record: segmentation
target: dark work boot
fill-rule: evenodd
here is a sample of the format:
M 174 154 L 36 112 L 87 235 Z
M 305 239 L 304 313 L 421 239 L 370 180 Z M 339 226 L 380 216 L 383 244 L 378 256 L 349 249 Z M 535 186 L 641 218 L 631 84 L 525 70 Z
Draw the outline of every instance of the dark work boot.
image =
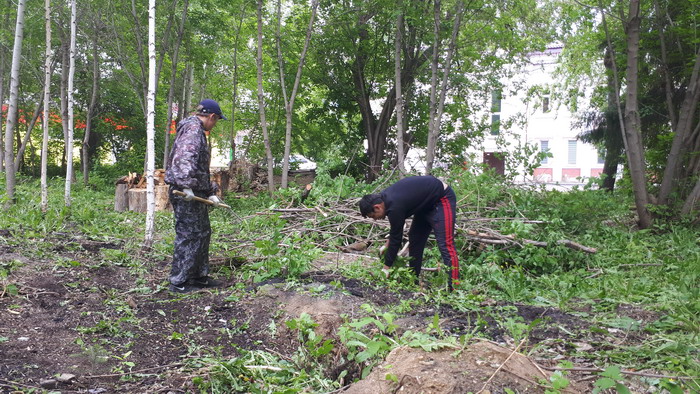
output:
M 188 280 L 187 284 L 188 283 L 193 286 L 197 286 L 203 288 L 209 288 L 220 287 L 223 283 L 219 281 L 212 278 L 208 276 L 204 276 L 206 277 L 195 278 Z
M 171 283 L 169 286 L 169 291 L 177 293 L 188 293 L 202 289 L 204 286 L 193 284 L 191 284 L 187 282 L 185 282 L 185 283 L 177 285 Z

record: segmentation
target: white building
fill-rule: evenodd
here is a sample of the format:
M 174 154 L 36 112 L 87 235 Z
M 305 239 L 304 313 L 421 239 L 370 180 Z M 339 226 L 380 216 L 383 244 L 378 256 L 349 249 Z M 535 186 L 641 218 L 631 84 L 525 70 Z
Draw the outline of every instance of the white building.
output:
M 489 164 L 502 174 L 506 172 L 505 163 L 498 153 L 510 148 L 503 148 L 503 142 L 509 142 L 511 148 L 525 143 L 533 144 L 541 151 L 549 151 L 553 156 L 540 161 L 532 176 L 525 174 L 524 166 L 518 166 L 516 180 L 526 182 L 573 184 L 584 183 L 587 178 L 599 176 L 603 169 L 603 158 L 594 146 L 577 140 L 576 136 L 581 131 L 572 128 L 573 114 L 563 105 L 555 105 L 551 102 L 548 87 L 554 82 L 553 77 L 557 58 L 561 51 L 562 47 L 550 47 L 546 51 L 534 53 L 530 56 L 530 65 L 524 69 L 521 81 L 516 90 L 515 84 L 507 84 L 506 91 L 517 92 L 511 95 L 493 92 L 491 110 L 491 134 L 485 138 L 483 149 L 483 162 Z

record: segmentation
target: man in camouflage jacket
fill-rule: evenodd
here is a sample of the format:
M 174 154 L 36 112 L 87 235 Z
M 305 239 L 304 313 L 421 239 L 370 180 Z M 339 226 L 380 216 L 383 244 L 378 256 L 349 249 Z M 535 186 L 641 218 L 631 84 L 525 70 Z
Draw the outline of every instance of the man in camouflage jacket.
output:
M 209 263 L 208 254 L 211 230 L 207 205 L 191 200 L 196 196 L 208 199 L 217 205 L 221 202 L 216 195 L 219 186 L 210 181 L 210 153 L 205 132 L 212 130 L 219 119 L 225 119 L 217 102 L 208 99 L 200 102 L 195 115 L 182 120 L 177 126 L 177 133 L 167 165 L 165 180 L 170 186 L 169 198 L 174 211 L 176 237 L 174 243 L 174 252 L 170 276 L 170 291 L 184 293 L 208 287 L 215 287 L 221 284 L 209 277 Z M 184 192 L 185 196 L 180 198 L 172 193 L 176 190 Z

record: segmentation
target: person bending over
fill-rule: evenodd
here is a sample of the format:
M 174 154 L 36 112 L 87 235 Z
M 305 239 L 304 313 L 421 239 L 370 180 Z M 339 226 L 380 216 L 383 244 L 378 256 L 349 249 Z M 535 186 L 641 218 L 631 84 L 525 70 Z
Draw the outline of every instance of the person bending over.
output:
M 391 227 L 384 254 L 384 272 L 387 277 L 400 249 L 403 237 L 403 230 L 406 219 L 413 216 L 413 220 L 409 232 L 409 249 L 410 265 L 417 277 L 420 275 L 424 249 L 431 231 L 434 232 L 442 258 L 449 271 L 450 279 L 448 283 L 450 292 L 458 285 L 459 273 L 459 262 L 454 242 L 456 209 L 456 196 L 451 187 L 444 182 L 432 176 L 415 176 L 402 179 L 385 189 L 380 193 L 366 195 L 358 202 L 361 215 L 376 220 L 388 218 Z

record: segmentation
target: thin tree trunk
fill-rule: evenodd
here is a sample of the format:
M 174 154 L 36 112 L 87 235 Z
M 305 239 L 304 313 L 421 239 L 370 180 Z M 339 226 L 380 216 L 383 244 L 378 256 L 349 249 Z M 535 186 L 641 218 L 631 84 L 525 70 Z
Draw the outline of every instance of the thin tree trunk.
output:
M 70 44 L 69 69 L 67 92 L 68 110 L 68 137 L 66 145 L 66 175 L 64 199 L 67 207 L 71 207 L 71 188 L 73 180 L 73 151 L 74 119 L 74 98 L 73 94 L 74 86 L 75 62 L 77 22 L 76 19 L 76 0 L 71 0 L 70 4 L 71 8 Z
M 6 70 L 5 66 L 6 60 L 6 52 L 4 46 L 0 46 L 0 119 L 2 119 L 2 107 L 5 100 L 5 74 Z M 4 172 L 4 168 L 5 156 L 4 151 L 5 147 L 4 132 L 4 125 L 0 121 L 0 172 Z M 9 24 L 10 11 L 12 8 L 12 4 L 11 0 L 7 0 L 6 8 L 2 11 L 4 15 L 2 29 L 9 29 L 10 22 Z
M 194 66 L 190 63 L 188 68 L 186 84 L 185 97 L 185 112 L 182 117 L 187 117 L 190 110 L 192 110 L 192 88 L 194 77 Z
M 69 127 L 68 122 L 69 122 L 68 115 L 68 88 L 69 62 L 69 37 L 65 37 L 65 31 L 62 31 L 62 48 L 61 46 L 62 65 L 60 86 L 61 114 L 61 121 L 64 140 L 64 145 L 68 146 L 68 131 Z M 66 167 L 67 150 L 63 148 L 61 162 L 62 170 L 65 171 Z
M 456 6 L 456 12 L 454 24 L 450 43 L 449 44 L 445 64 L 443 71 L 443 75 L 440 87 L 440 93 L 435 114 L 435 118 L 433 121 L 433 132 L 429 135 L 432 140 L 432 149 L 432 157 L 428 162 L 432 171 L 438 138 L 439 138 L 441 126 L 441 118 L 444 111 L 444 106 L 448 84 L 448 80 L 451 70 L 451 65 L 455 50 L 457 37 L 461 24 L 461 19 L 463 12 L 463 5 L 462 1 L 459 1 Z
M 95 29 L 95 35 L 93 39 L 93 76 L 91 98 L 87 113 L 86 126 L 82 146 L 82 159 L 81 161 L 83 173 L 83 182 L 86 187 L 88 185 L 89 177 L 90 151 L 90 141 L 93 124 L 93 117 L 95 116 L 98 93 L 99 89 L 100 73 L 99 69 L 98 38 L 98 30 L 96 24 Z
M 404 114 L 403 107 L 404 103 L 402 89 L 401 66 L 402 33 L 403 27 L 403 1 L 399 0 L 397 7 L 398 13 L 396 27 L 395 50 L 395 79 L 396 101 L 397 140 L 397 164 L 401 178 L 406 176 L 404 144 L 404 127 L 403 118 Z
M 182 74 L 182 89 L 180 101 L 178 109 L 178 116 L 177 120 L 178 122 L 186 117 L 187 111 L 189 110 L 188 105 L 190 105 L 186 102 L 187 98 L 188 80 L 190 66 L 189 62 L 185 64 L 185 69 Z
M 431 78 L 428 127 L 428 134 L 426 152 L 426 173 L 430 174 L 432 171 L 436 147 L 435 146 L 437 138 L 435 137 L 436 129 L 440 126 L 435 124 L 437 109 L 437 100 L 438 78 L 437 80 L 440 42 L 440 28 L 441 12 L 440 8 L 441 4 L 441 0 L 434 0 L 434 33 L 433 54 L 431 66 Z
M 6 60 L 6 52 L 4 46 L 0 46 L 0 119 L 2 119 L 2 107 L 4 103 L 5 95 L 5 74 L 6 70 L 5 66 Z M 0 121 L 0 172 L 4 172 L 4 166 L 5 158 L 4 151 L 5 147 L 4 136 L 4 131 L 2 123 Z M 9 28 L 9 19 L 12 1 L 8 0 L 6 7 L 3 11 L 4 14 L 2 27 L 3 31 Z
M 649 197 L 646 184 L 645 171 L 645 163 L 641 133 L 641 124 L 638 99 L 638 88 L 639 80 L 638 73 L 640 30 L 641 19 L 640 14 L 640 0 L 631 0 L 629 4 L 629 19 L 626 26 L 627 40 L 627 60 L 626 81 L 627 87 L 625 111 L 625 128 L 628 144 L 627 149 L 628 163 L 634 191 L 636 208 L 639 218 L 639 228 L 649 228 L 652 223 L 651 215 L 648 209 Z
M 693 70 L 684 99 L 679 110 L 677 126 L 671 148 L 669 152 L 667 161 L 662 181 L 659 191 L 658 205 L 667 205 L 668 199 L 676 185 L 680 170 L 684 154 L 689 144 L 688 137 L 691 133 L 695 116 L 694 116 L 700 96 L 700 51 L 697 52 Z
M 665 96 L 667 109 L 668 111 L 672 129 L 675 130 L 677 126 L 677 119 L 673 103 L 673 87 L 669 73 L 669 66 L 667 58 L 667 52 L 662 20 L 667 16 L 662 14 L 658 1 L 654 1 L 654 6 L 656 13 L 657 28 L 659 36 L 660 51 L 661 57 L 661 70 L 663 75 Z
M 41 113 L 43 102 L 43 94 L 38 102 L 31 120 L 26 129 L 25 134 L 20 143 L 17 154 L 14 159 L 14 166 L 15 172 L 19 172 L 21 163 L 23 158 L 26 147 L 30 140 L 31 134 L 36 123 Z
M 173 114 L 172 112 L 172 108 L 174 92 L 174 86 L 177 73 L 177 66 L 179 55 L 179 50 L 184 34 L 184 28 L 187 16 L 189 1 L 185 0 L 184 2 L 182 15 L 175 44 L 172 62 L 171 75 L 169 86 L 167 101 L 167 115 L 165 129 L 163 164 L 163 168 L 167 169 L 169 153 L 170 133 Z
M 238 100 L 238 48 L 242 23 L 245 18 L 245 5 L 243 5 L 240 13 L 238 26 L 236 28 L 234 44 L 233 61 L 233 81 L 232 104 L 230 121 L 231 125 L 230 144 L 231 160 L 229 164 L 229 171 L 232 176 L 236 159 L 236 146 L 235 139 L 236 137 L 235 116 Z
M 11 70 L 10 99 L 7 116 L 5 135 L 5 164 L 7 204 L 12 204 L 14 201 L 14 193 L 16 177 L 12 159 L 14 154 L 12 137 L 16 123 L 18 107 L 19 74 L 21 58 L 21 50 L 23 38 L 24 20 L 25 4 L 25 0 L 18 0 L 17 15 Z
M 148 82 L 147 105 L 147 167 L 146 171 L 147 187 L 147 209 L 145 239 L 145 246 L 150 248 L 153 242 L 155 223 L 155 195 L 154 191 L 155 153 L 155 106 L 156 84 L 156 62 L 155 39 L 155 29 L 156 5 L 155 0 L 149 0 L 148 55 Z
M 263 87 L 262 38 L 262 14 L 263 0 L 258 0 L 257 5 L 257 59 L 256 63 L 257 67 L 257 87 L 259 111 L 267 160 L 268 188 L 271 195 L 275 189 L 273 171 L 273 160 L 265 115 L 265 104 Z
M 619 97 L 619 93 L 614 76 L 613 71 L 612 53 L 610 52 L 610 48 L 606 48 L 604 64 L 608 70 L 607 77 L 607 86 L 608 94 L 607 99 L 608 109 L 605 114 L 606 119 L 605 146 L 605 156 L 603 172 L 605 176 L 601 188 L 611 192 L 614 190 L 618 165 L 621 161 L 622 147 L 620 142 L 621 138 L 619 124 L 620 126 L 619 112 L 615 111 L 616 101 Z
M 285 142 L 281 183 L 281 188 L 287 188 L 288 184 L 289 159 L 291 147 L 292 124 L 294 103 L 298 89 L 305 60 L 306 55 L 313 30 L 313 26 L 318 6 L 318 0 L 313 0 L 311 6 L 311 14 L 308 26 L 306 32 L 305 42 L 300 56 L 292 92 L 288 99 L 286 94 L 284 68 L 281 51 L 280 36 L 281 15 L 280 10 L 281 0 L 278 0 L 278 15 L 277 38 L 277 44 L 280 73 L 280 77 L 285 107 L 286 122 L 285 133 Z
M 41 157 L 41 206 L 42 212 L 47 212 L 48 208 L 47 164 L 48 160 L 49 115 L 50 113 L 50 95 L 52 54 L 51 39 L 51 11 L 50 0 L 45 0 L 45 67 L 44 90 L 42 126 L 43 131 Z
M 681 210 L 681 214 L 684 215 L 690 214 L 694 209 L 697 203 L 700 198 L 700 179 L 698 179 L 693 189 L 690 194 L 686 199 Z

